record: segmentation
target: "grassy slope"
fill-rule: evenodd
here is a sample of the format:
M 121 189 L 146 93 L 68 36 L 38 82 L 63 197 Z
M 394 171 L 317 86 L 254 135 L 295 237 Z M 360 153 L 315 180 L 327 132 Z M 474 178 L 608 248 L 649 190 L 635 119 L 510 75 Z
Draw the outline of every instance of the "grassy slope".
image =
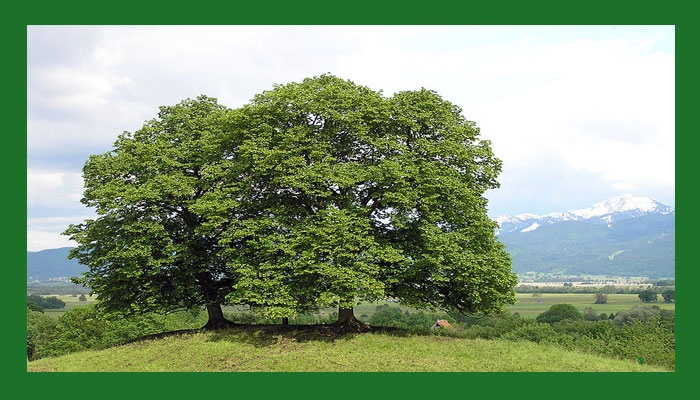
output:
M 43 359 L 28 363 L 28 371 L 468 371 L 664 371 L 663 369 L 594 355 L 572 352 L 554 347 L 525 342 L 473 340 L 434 336 L 404 336 L 399 334 L 381 333 L 352 334 L 338 337 L 319 335 L 319 333 L 270 331 L 258 328 L 236 328 L 227 331 L 194 333 L 186 333 L 157 339 L 145 340 L 103 350 L 75 353 L 59 357 Z

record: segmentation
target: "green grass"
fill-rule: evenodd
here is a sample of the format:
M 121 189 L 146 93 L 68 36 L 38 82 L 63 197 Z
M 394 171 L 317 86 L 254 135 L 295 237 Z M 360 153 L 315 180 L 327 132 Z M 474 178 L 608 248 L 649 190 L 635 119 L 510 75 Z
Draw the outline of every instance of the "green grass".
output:
M 422 336 L 399 333 L 367 333 L 338 336 L 325 334 L 319 330 L 283 332 L 278 328 L 245 327 L 215 332 L 188 333 L 141 341 L 97 351 L 86 351 L 53 358 L 46 358 L 28 363 L 27 371 L 463 371 L 467 372 L 488 371 L 667 371 L 662 368 L 588 354 L 569 351 L 560 348 L 525 341 L 517 342 L 499 340 L 463 339 L 440 336 Z
M 594 304 L 595 298 L 593 294 L 555 294 L 543 293 L 541 297 L 535 297 L 529 294 L 516 294 L 517 303 L 507 308 L 509 312 L 513 313 L 517 312 L 523 317 L 530 318 L 534 318 L 539 314 L 547 310 L 554 304 L 572 304 L 581 312 L 587 307 L 592 308 L 596 314 L 604 313 L 609 314 L 624 310 L 630 309 L 634 306 L 647 305 L 656 305 L 663 309 L 675 310 L 675 303 L 665 303 L 662 301 L 651 303 L 645 303 L 641 302 L 636 294 L 607 294 L 607 304 Z M 537 302 L 542 300 L 542 305 Z

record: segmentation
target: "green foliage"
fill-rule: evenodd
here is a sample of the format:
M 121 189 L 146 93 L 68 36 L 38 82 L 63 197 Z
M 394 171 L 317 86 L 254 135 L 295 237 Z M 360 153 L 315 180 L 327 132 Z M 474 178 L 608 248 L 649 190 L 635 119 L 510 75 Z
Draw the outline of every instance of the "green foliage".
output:
M 675 301 L 675 290 L 673 289 L 668 289 L 662 293 L 662 296 L 665 302 L 667 303 L 671 303 Z
M 229 264 L 241 273 L 230 300 L 254 305 L 270 316 L 290 315 L 322 305 L 354 306 L 357 301 L 396 297 L 407 305 L 493 311 L 514 302 L 512 289 L 516 282 L 507 253 L 494 235 L 495 224 L 486 215 L 485 190 L 495 187 L 501 162 L 493 157 L 489 143 L 478 139 L 478 128 L 461 116 L 461 110 L 430 91 L 403 92 L 386 99 L 379 93 L 327 74 L 295 83 L 280 85 L 255 97 L 252 103 L 228 115 L 233 134 L 242 138 L 238 150 L 243 170 L 236 175 L 253 191 L 239 195 L 248 212 L 227 228 L 226 244 L 230 246 Z
M 182 312 L 165 315 L 158 315 L 153 313 L 125 318 L 109 316 L 101 312 L 99 308 L 92 305 L 69 310 L 57 320 L 32 311 L 28 311 L 28 346 L 31 350 L 31 359 L 53 356 L 90 349 L 102 348 L 149 335 L 181 329 L 191 329 L 201 327 L 206 321 L 205 314 L 200 318 L 194 318 L 190 313 Z
M 420 311 L 414 313 L 402 312 L 398 307 L 390 307 L 387 305 L 379 306 L 377 311 L 371 316 L 369 321 L 370 325 L 378 327 L 390 327 L 414 329 L 415 328 L 426 329 L 432 326 L 437 320 L 444 319 L 453 322 L 455 322 L 451 315 L 439 313 L 431 313 Z
M 79 301 L 87 301 L 87 299 L 85 295 L 83 294 L 81 294 L 79 298 Z
M 39 312 L 43 313 L 44 308 L 33 301 L 28 301 L 27 304 L 27 306 L 30 310 Z
M 620 311 L 616 314 L 614 320 L 617 325 L 621 326 L 634 320 L 645 322 L 649 321 L 655 317 L 660 317 L 661 311 L 658 307 L 652 306 L 635 306 L 629 309 Z
M 657 301 L 658 297 L 657 293 L 653 290 L 652 289 L 648 289 L 639 293 L 639 299 L 644 302 L 653 302 Z
M 36 353 L 46 347 L 50 341 L 57 322 L 56 320 L 47 316 L 40 312 L 32 310 L 28 308 L 27 313 L 27 353 L 30 360 L 37 358 Z
M 601 292 L 595 294 L 595 304 L 606 304 L 607 302 L 607 296 Z
M 514 341 L 527 340 L 539 343 L 556 345 L 571 350 L 575 350 L 635 361 L 639 357 L 643 357 L 648 363 L 673 369 L 675 365 L 675 339 L 673 331 L 672 318 L 668 314 L 665 320 L 657 316 L 645 321 L 637 319 L 631 320 L 627 323 L 619 325 L 610 320 L 590 321 L 579 319 L 567 319 L 554 323 L 541 323 L 531 320 L 521 319 L 507 316 L 483 318 L 479 323 L 473 324 L 457 333 L 462 337 L 473 338 L 496 339 L 501 338 Z
M 592 308 L 588 307 L 586 307 L 583 312 L 583 319 L 587 321 L 595 321 L 599 319 L 595 312 Z M 606 318 L 607 320 L 607 315 Z
M 255 96 L 249 105 L 230 111 L 204 96 L 169 107 L 162 107 L 158 116 L 136 132 L 121 135 L 109 153 L 91 156 L 82 169 L 86 187 L 82 203 L 97 209 L 98 218 L 71 227 L 65 232 L 80 245 L 70 253 L 91 269 L 76 281 L 90 287 L 105 310 L 127 314 L 207 305 L 210 312 L 221 304 L 247 304 L 268 318 L 289 317 L 331 304 L 350 309 L 359 301 L 395 297 L 409 305 L 466 311 L 497 312 L 515 301 L 513 290 L 517 280 L 510 268 L 510 257 L 493 232 L 497 225 L 486 214 L 485 190 L 496 188 L 502 162 L 493 156 L 489 141 L 480 140 L 477 126 L 463 117 L 459 108 L 429 90 L 400 92 L 389 99 L 365 87 L 328 75 L 276 87 Z
M 223 132 L 226 126 L 223 120 L 225 109 L 212 98 L 201 96 L 194 100 L 186 100 L 175 106 L 161 108 L 157 119 L 150 120 L 138 132 L 121 134 L 111 150 L 104 154 L 90 156 L 83 169 L 85 190 L 81 203 L 96 208 L 97 218 L 78 225 L 72 225 L 64 232 L 80 245 L 69 254 L 90 269 L 74 282 L 89 286 L 98 297 L 99 306 L 109 311 L 127 314 L 155 311 L 160 312 L 206 304 L 218 305 L 224 302 L 236 278 L 236 272 L 227 266 L 222 256 L 222 248 L 219 244 L 220 232 L 210 228 L 211 219 L 209 209 L 214 208 L 229 219 L 235 216 L 235 195 L 226 200 L 212 196 L 213 190 L 221 185 L 221 170 L 232 168 L 226 149 L 230 147 Z M 235 184 L 227 185 L 227 190 L 234 190 Z
M 39 306 L 43 309 L 59 309 L 65 307 L 65 302 L 54 296 L 46 297 L 41 296 L 37 295 L 29 295 L 27 298 L 28 305 L 30 302 Z
M 383 308 L 371 316 L 369 323 L 373 326 L 380 326 L 391 327 L 406 328 L 405 317 L 403 313 L 399 308 Z
M 576 307 L 570 304 L 555 304 L 550 307 L 548 311 L 542 313 L 536 317 L 537 322 L 546 323 L 553 323 L 568 319 L 582 319 L 583 315 L 576 309 Z

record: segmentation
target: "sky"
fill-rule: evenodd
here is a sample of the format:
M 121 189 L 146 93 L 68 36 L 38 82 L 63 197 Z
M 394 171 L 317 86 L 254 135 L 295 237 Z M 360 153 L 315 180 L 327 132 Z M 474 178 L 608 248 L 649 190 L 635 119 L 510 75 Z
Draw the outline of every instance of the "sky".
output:
M 89 155 L 108 152 L 119 133 L 135 131 L 157 115 L 159 105 L 173 105 L 202 94 L 217 98 L 221 104 L 235 109 L 247 103 L 258 92 L 328 72 L 390 96 L 404 90 L 430 89 L 462 108 L 464 116 L 478 125 L 482 139 L 491 141 L 494 154 L 504 162 L 498 189 L 487 191 L 490 217 L 523 213 L 544 214 L 582 208 L 621 194 L 652 197 L 667 205 L 675 206 L 675 30 L 673 26 L 29 26 L 27 30 L 27 251 L 76 245 L 60 234 L 69 225 L 96 216 L 79 202 L 83 192 L 81 169 Z

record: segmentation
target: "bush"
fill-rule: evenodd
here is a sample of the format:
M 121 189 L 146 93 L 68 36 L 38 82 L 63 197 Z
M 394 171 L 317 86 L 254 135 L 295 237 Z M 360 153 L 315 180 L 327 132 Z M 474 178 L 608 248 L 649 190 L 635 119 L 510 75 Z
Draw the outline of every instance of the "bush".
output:
M 407 327 L 406 323 L 404 319 L 404 315 L 399 308 L 394 308 L 378 306 L 378 311 L 373 314 L 370 319 L 369 323 L 374 326 L 405 328 Z
M 55 356 L 88 349 L 102 348 L 149 335 L 182 329 L 188 329 L 199 328 L 205 324 L 207 317 L 205 313 L 195 318 L 189 312 L 178 312 L 165 315 L 152 313 L 144 315 L 128 317 L 118 317 L 105 315 L 96 306 L 92 305 L 69 310 L 56 321 L 49 317 L 39 318 L 43 314 L 28 310 L 28 352 L 32 353 L 31 359 L 36 359 L 48 356 Z
M 667 303 L 671 303 L 675 301 L 675 290 L 671 289 L 668 289 L 662 293 L 662 296 L 665 302 Z
M 583 315 L 571 304 L 555 304 L 550 307 L 548 311 L 543 312 L 536 317 L 537 322 L 544 323 L 550 323 L 550 324 L 561 321 L 567 319 L 583 319 Z
M 583 315 L 583 319 L 587 321 L 596 321 L 600 318 L 598 316 L 592 308 L 588 307 L 587 306 L 584 310 Z M 606 318 L 607 320 L 607 315 Z
M 32 302 L 40 306 L 44 309 L 59 309 L 65 307 L 65 302 L 54 296 L 50 297 L 44 297 L 37 295 L 31 295 L 27 297 L 27 303 Z
M 604 294 L 600 292 L 595 294 L 595 304 L 606 304 L 607 302 L 607 296 Z
M 654 290 L 650 289 L 646 289 L 638 294 L 639 299 L 644 302 L 653 302 L 657 301 L 658 297 L 657 293 Z
M 56 320 L 47 316 L 40 312 L 34 311 L 28 308 L 27 313 L 27 356 L 29 360 L 33 360 L 39 357 L 35 354 L 48 345 L 46 344 L 51 341 L 51 336 L 55 330 Z
M 648 306 L 635 306 L 629 309 L 621 311 L 616 314 L 614 321 L 620 327 L 625 324 L 636 320 L 637 321 L 647 322 L 648 321 L 655 317 L 660 316 L 661 312 L 660 309 Z
M 30 310 L 35 311 L 42 313 L 43 313 L 44 308 L 42 307 L 38 304 L 32 301 L 28 301 L 27 304 L 27 306 Z

